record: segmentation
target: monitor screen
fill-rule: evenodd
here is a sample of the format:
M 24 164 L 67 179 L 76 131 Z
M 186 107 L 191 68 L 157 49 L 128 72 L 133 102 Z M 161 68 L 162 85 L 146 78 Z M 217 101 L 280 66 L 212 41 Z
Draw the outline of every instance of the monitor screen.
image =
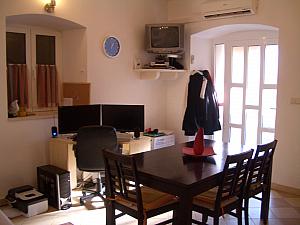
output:
M 102 105 L 102 125 L 105 125 L 114 127 L 117 131 L 124 132 L 131 132 L 139 130 L 141 132 L 145 131 L 144 130 L 144 105 Z
M 99 103 L 94 105 L 86 105 L 66 106 L 62 106 L 58 107 L 58 126 L 59 132 L 60 134 L 77 133 L 78 129 L 83 126 L 94 125 L 101 125 L 100 120 L 101 122 L 101 114 L 100 107 Z
M 184 25 L 182 24 L 167 23 L 165 24 L 146 24 L 145 27 L 145 37 L 146 51 L 147 51 L 151 53 L 161 54 L 178 53 L 183 53 L 184 51 Z
M 175 48 L 180 46 L 179 41 L 180 36 L 179 33 L 179 27 L 175 26 L 164 26 L 160 27 L 152 27 L 151 30 L 151 46 L 154 48 Z

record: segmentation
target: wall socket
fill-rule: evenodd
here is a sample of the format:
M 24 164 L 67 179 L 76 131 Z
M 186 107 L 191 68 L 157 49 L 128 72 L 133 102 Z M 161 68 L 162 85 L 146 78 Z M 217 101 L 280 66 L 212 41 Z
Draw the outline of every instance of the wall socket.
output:
M 292 97 L 290 101 L 291 104 L 300 104 L 300 98 L 294 97 Z
M 194 64 L 195 59 L 195 55 L 191 54 L 193 55 L 190 56 L 191 64 Z

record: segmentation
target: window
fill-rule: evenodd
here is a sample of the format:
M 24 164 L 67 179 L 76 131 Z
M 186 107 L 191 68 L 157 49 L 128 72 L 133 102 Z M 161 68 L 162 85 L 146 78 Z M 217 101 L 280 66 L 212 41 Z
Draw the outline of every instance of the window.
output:
M 255 146 L 255 145 L 268 142 L 274 139 L 276 111 L 277 81 L 278 73 L 278 47 L 277 40 L 272 38 L 265 38 L 254 40 L 226 40 L 221 44 L 217 43 L 214 47 L 215 63 L 215 85 L 220 103 L 220 109 L 222 117 L 223 128 L 222 135 L 216 131 L 215 138 L 221 140 L 221 135 L 224 142 L 231 142 Z
M 6 34 L 7 77 L 8 105 L 9 112 L 11 112 L 10 107 L 11 103 L 17 100 L 19 107 L 31 112 L 56 110 L 59 100 L 59 79 L 61 61 L 60 34 L 59 32 L 33 27 L 8 27 Z

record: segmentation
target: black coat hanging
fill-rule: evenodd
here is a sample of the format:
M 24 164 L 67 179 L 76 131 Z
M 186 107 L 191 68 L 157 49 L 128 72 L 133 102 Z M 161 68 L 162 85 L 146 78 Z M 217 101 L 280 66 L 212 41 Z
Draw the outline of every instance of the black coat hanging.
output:
M 213 131 L 221 130 L 219 119 L 219 112 L 218 103 L 215 90 L 213 85 L 212 80 L 208 71 L 204 70 L 205 71 L 198 71 L 191 75 L 188 86 L 188 92 L 187 105 L 183 121 L 182 128 L 184 131 L 186 136 L 194 136 L 199 128 L 202 127 L 205 135 L 213 135 Z M 205 83 L 203 86 L 203 82 L 207 82 L 205 88 Z M 205 90 L 201 92 L 202 86 Z

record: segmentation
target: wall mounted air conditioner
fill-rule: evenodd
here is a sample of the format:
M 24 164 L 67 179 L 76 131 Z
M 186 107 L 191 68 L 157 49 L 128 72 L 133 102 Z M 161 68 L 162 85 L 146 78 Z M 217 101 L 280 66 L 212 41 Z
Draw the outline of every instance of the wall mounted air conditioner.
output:
M 203 16 L 204 19 L 213 19 L 229 17 L 235 16 L 250 15 L 255 14 L 257 9 L 257 0 L 206 0 L 201 6 L 201 12 Z

